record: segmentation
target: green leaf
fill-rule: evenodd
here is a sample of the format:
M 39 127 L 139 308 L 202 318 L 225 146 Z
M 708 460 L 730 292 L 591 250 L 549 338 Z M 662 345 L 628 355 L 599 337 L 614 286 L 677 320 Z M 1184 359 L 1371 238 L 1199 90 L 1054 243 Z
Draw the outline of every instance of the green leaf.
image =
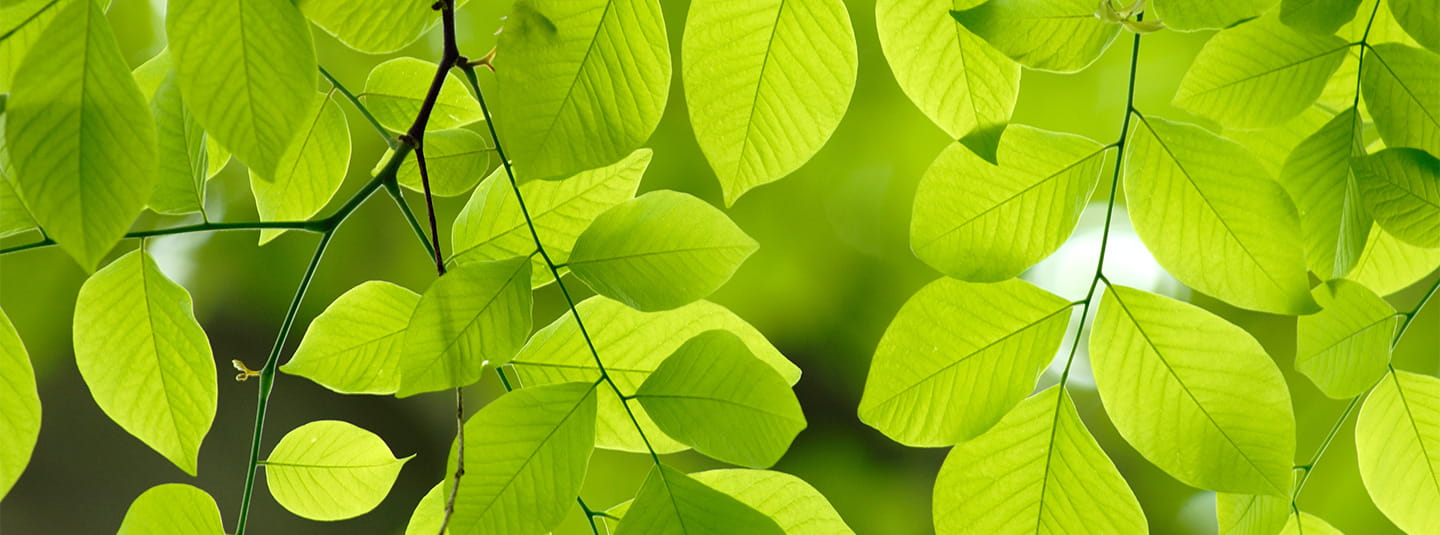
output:
M 298 9 L 288 0 L 174 0 L 168 7 L 166 27 L 183 101 L 208 134 L 218 139 L 255 173 L 265 179 L 271 178 L 293 140 L 304 127 L 317 98 L 317 63 L 308 25 Z
M 1373 389 L 1362 407 L 1356 425 L 1356 452 L 1363 483 L 1374 503 L 1396 526 L 1409 533 L 1424 533 L 1440 523 L 1440 437 L 1440 379 L 1401 371 L 1393 371 Z
M 135 499 L 130 506 L 116 535 L 225 535 L 219 508 L 214 499 L 204 491 L 191 485 L 171 483 L 151 487 Z
M 443 520 L 445 503 L 448 495 L 444 481 L 436 484 L 424 495 L 416 506 L 407 524 L 404 535 L 434 535 L 440 531 Z M 445 533 L 449 534 L 448 528 Z
M 1217 521 L 1220 535 L 1277 535 L 1285 526 L 1291 512 L 1290 499 L 1273 496 L 1221 493 L 1216 494 Z
M 776 521 L 733 497 L 706 485 L 661 463 L 651 470 L 633 503 L 615 531 L 615 535 L 725 535 L 742 533 L 749 535 L 786 535 Z
M 1279 535 L 1344 535 L 1340 531 L 1324 520 L 1308 513 L 1301 512 L 1298 515 L 1291 513 Z
M 0 35 L 5 36 L 0 41 L 0 93 L 7 93 L 13 90 L 13 77 L 16 70 L 33 47 L 40 36 L 65 8 L 74 3 L 60 0 L 20 0 L 6 2 L 0 5 Z
M 206 178 L 208 180 L 213 178 L 227 166 L 231 159 L 231 155 L 229 151 L 222 146 L 217 140 L 207 135 L 205 147 L 207 158 Z
M 519 257 L 500 261 L 476 263 L 458 267 L 437 280 L 421 297 L 406 329 L 403 357 L 400 362 L 401 378 L 397 396 L 406 397 L 416 394 L 466 386 L 479 380 L 487 365 L 500 365 L 508 361 L 524 343 L 532 328 L 529 259 Z
M 672 309 L 706 297 L 722 286 L 759 246 L 721 211 L 696 197 L 673 191 L 663 190 L 651 192 L 611 208 L 596 218 L 577 239 L 567 264 L 574 274 L 598 293 L 623 302 L 638 310 L 651 311 Z
M 1288 390 L 1282 374 L 1261 345 L 1242 329 L 1196 306 L 1125 287 L 1108 287 L 1090 335 L 1090 353 L 1096 386 L 1106 411 L 1122 437 L 1159 468 L 1187 485 L 1226 492 L 1288 496 L 1295 445 L 1295 422 Z
M 1045 131 L 1022 125 L 1013 125 L 1003 133 L 997 154 L 1000 165 L 990 164 L 958 143 L 947 147 L 924 174 L 917 188 L 910 228 L 911 247 L 920 259 L 950 277 L 973 281 L 997 281 L 1012 278 L 1057 250 L 1072 233 L 1099 178 L 1108 148 L 1082 137 Z
M 960 23 L 1014 60 L 1029 68 L 1055 72 L 1077 72 L 1089 66 L 1104 52 L 1120 31 L 1120 25 L 1107 22 L 1096 16 L 1096 3 L 1086 0 L 991 0 L 976 7 L 961 11 L 951 11 L 951 15 Z
M 920 289 L 902 307 L 882 337 L 871 364 L 859 408 L 860 419 L 896 441 L 914 447 L 948 446 L 973 438 L 999 421 L 1012 407 L 1033 391 L 1040 372 L 1052 360 L 1063 338 L 1072 304 L 1027 282 L 1016 279 L 995 283 L 971 283 L 942 278 Z
M 1301 113 L 1317 100 L 1330 77 L 1340 66 L 1351 45 L 1335 35 L 1316 35 L 1299 32 L 1283 25 L 1271 16 L 1219 32 L 1206 43 L 1186 73 L 1174 97 L 1174 104 L 1190 112 L 1216 121 L 1229 127 L 1256 129 L 1279 124 Z
M 1407 147 L 1425 150 L 1434 156 L 1440 156 L 1440 55 L 1423 50 L 1398 44 L 1382 44 L 1371 47 L 1361 72 L 1362 93 L 1369 112 L 1373 115 L 1376 129 L 1387 147 Z
M 164 276 L 152 257 L 142 249 L 127 253 L 91 276 L 80 288 L 76 304 L 73 332 L 76 366 L 99 407 L 117 424 L 193 476 L 196 472 L 199 448 L 215 417 L 218 391 L 215 365 L 207 336 L 194 317 L 189 292 Z
M 720 183 L 727 207 L 749 190 L 787 176 L 815 155 L 830 137 L 846 111 L 855 86 L 857 67 L 857 50 L 849 16 L 841 0 L 712 0 L 691 3 L 682 43 L 682 73 L 689 117 L 698 143 Z
M 348 171 L 351 152 L 351 141 L 348 123 L 332 92 L 315 103 L 307 113 L 299 134 L 283 154 L 270 181 L 250 170 L 249 180 L 261 221 L 292 221 L 305 220 L 319 213 L 341 187 Z M 263 245 L 282 234 L 284 230 L 266 229 L 260 231 L 259 244 Z
M 1394 294 L 1414 284 L 1440 267 L 1440 249 L 1426 249 L 1415 247 L 1398 239 L 1381 229 L 1378 225 L 1373 225 L 1365 249 L 1349 277 L 1382 295 Z
M 417 294 L 403 287 L 385 281 L 368 281 L 353 288 L 338 298 L 313 320 L 290 361 L 279 368 L 283 372 L 307 378 L 333 391 L 345 394 L 394 394 L 399 387 L 401 380 L 400 366 L 404 348 L 405 332 L 420 298 Z
M 157 213 L 175 215 L 204 211 L 206 167 L 205 133 L 184 104 L 167 51 L 136 69 L 137 80 L 141 75 L 140 70 L 155 63 L 160 79 L 154 90 L 141 89 L 150 99 L 150 109 L 155 121 L 157 140 L 157 173 L 154 189 L 149 198 L 148 207 Z
M 472 189 L 484 176 L 489 167 L 491 148 L 480 134 L 470 130 L 460 129 L 446 129 L 427 132 L 424 141 L 425 160 L 431 195 L 445 197 L 458 196 Z M 413 191 L 423 192 L 424 188 L 417 160 L 414 156 L 404 159 L 397 170 L 397 179 L 401 185 Z M 377 173 L 388 161 L 391 153 L 387 152 L 386 157 L 381 159 L 372 173 Z
M 395 458 L 382 438 L 368 431 L 343 421 L 324 420 L 307 423 L 287 433 L 273 449 L 268 459 L 263 462 L 270 492 L 277 502 L 290 512 L 310 520 L 331 521 L 352 518 L 366 513 L 375 508 L 387 495 L 404 464 L 414 456 Z
M 1390 357 L 1390 347 L 1399 319 L 1395 309 L 1380 297 L 1360 284 L 1339 278 L 1315 289 L 1316 300 L 1324 307 L 1319 313 L 1298 318 L 1295 368 L 1313 381 L 1327 396 L 1337 399 L 1348 399 L 1364 393 L 1385 373 Z
M 1440 160 L 1423 151 L 1406 148 L 1391 148 L 1354 160 L 1354 165 L 1361 199 L 1378 224 L 1392 235 L 1412 245 L 1427 248 L 1440 247 Z
M 806 423 L 801 407 L 789 385 L 779 373 L 753 355 L 739 337 L 723 330 L 712 330 L 696 335 L 663 361 L 632 395 L 666 434 L 694 448 L 698 452 L 724 462 L 755 468 L 769 467 L 779 461 Z
M 633 197 L 652 156 L 650 149 L 638 149 L 624 159 L 605 167 L 581 172 L 562 180 L 535 180 L 519 185 L 527 210 L 551 260 L 559 264 L 567 262 L 576 239 L 595 218 L 610 208 Z M 534 240 L 504 169 L 497 169 L 474 192 L 453 223 L 451 264 L 457 264 L 530 255 L 536 251 Z M 554 280 L 543 258 L 536 255 L 532 257 L 532 286 L 543 286 Z
M 1156 15 L 1152 18 L 1162 20 L 1167 28 L 1180 31 L 1190 31 L 1206 29 L 1226 28 L 1238 21 L 1259 15 L 1278 2 L 1278 0 L 1153 0 L 1151 10 L 1147 10 L 1147 16 Z
M 1222 136 L 1240 144 L 1250 151 L 1272 177 L 1281 175 L 1284 163 L 1298 145 L 1304 140 L 1315 134 L 1323 126 L 1334 118 L 1335 114 L 1317 102 L 1298 116 L 1277 126 L 1259 130 L 1242 130 L 1230 129 L 1221 131 Z M 1353 79 L 1351 89 L 1353 97 Z M 1345 104 L 1349 107 L 1350 99 Z
M 23 342 L 6 314 L 0 309 L 0 424 L 6 431 L 0 434 L 0 500 L 5 497 L 28 465 L 36 443 L 41 426 L 42 414 L 34 370 Z
M 300 0 L 295 3 L 308 19 L 351 48 L 367 54 L 384 54 L 398 51 L 417 40 L 440 22 L 438 14 L 427 2 L 387 0 Z M 461 0 L 454 3 L 457 8 L 467 2 Z
M 876 5 L 877 29 L 885 58 L 900 88 L 922 112 L 954 139 L 970 139 L 966 146 L 989 161 L 993 161 L 1001 135 L 1013 112 L 1018 95 L 1021 76 L 1020 66 L 967 30 L 951 17 L 936 16 L 937 12 L 956 8 L 954 0 L 877 0 Z
M 9 155 L 9 143 L 0 143 L 0 238 L 22 233 L 37 228 L 35 223 L 23 201 L 15 190 L 13 164 Z M 5 130 L 6 115 L 0 112 L 0 138 Z
M 1300 220 L 1308 268 L 1322 280 L 1343 277 L 1355 266 L 1365 245 L 1372 221 L 1360 198 L 1360 189 L 1350 165 L 1350 157 L 1364 154 L 1361 119 L 1354 108 L 1349 108 L 1301 141 L 1285 161 L 1279 180 L 1295 202 Z
M 696 334 L 715 329 L 724 329 L 738 336 L 746 343 L 748 351 L 777 371 L 792 386 L 799 380 L 800 370 L 776 350 L 758 330 L 724 307 L 707 301 L 700 301 L 672 310 L 660 312 L 640 312 L 612 300 L 597 295 L 579 303 L 576 309 L 611 378 L 623 393 L 631 395 L 665 359 Z M 510 364 L 524 385 L 536 385 L 599 380 L 600 374 L 589 348 L 572 315 L 565 314 L 535 334 Z M 647 451 L 626 411 L 612 389 L 600 389 L 597 440 L 598 447 L 635 452 Z M 630 406 L 655 451 L 662 453 L 681 451 L 688 447 L 661 433 L 640 404 Z
M 374 67 L 367 76 L 364 91 L 357 96 L 382 126 L 396 132 L 406 132 L 419 112 L 437 68 L 436 64 L 412 57 L 398 57 L 386 61 Z M 450 129 L 483 120 L 484 116 L 478 102 L 465 87 L 464 82 L 451 71 L 438 96 L 426 130 Z
M 1433 52 L 1440 53 L 1440 11 L 1432 1 L 1420 0 L 1387 0 L 1388 7 L 1400 26 L 1422 46 Z
M 16 190 L 38 224 L 86 271 L 92 270 L 128 229 L 151 193 L 156 165 L 154 122 L 102 11 L 93 1 L 73 1 L 59 13 L 66 23 L 53 25 L 33 43 L 43 54 L 28 54 L 15 71 L 15 86 L 6 106 L 6 143 L 12 163 Z
M 798 477 L 786 473 L 760 470 L 736 469 L 720 469 L 690 474 L 692 479 L 729 496 L 747 505 L 776 522 L 786 535 L 853 535 L 854 533 L 824 496 L 810 485 Z
M 466 424 L 465 476 L 460 480 L 450 534 L 539 534 L 555 528 L 573 506 L 582 486 L 594 444 L 597 383 L 571 383 L 524 388 L 505 394 L 473 415 Z M 455 455 L 452 451 L 447 473 L 453 472 Z M 452 488 L 453 480 L 446 479 L 445 488 Z
M 1293 28 L 1311 33 L 1328 35 L 1334 33 L 1356 16 L 1356 10 L 1364 0 L 1282 0 L 1279 18 L 1283 23 Z
M 1139 236 L 1161 265 L 1183 283 L 1239 307 L 1281 314 L 1300 314 L 1314 311 L 1316 306 L 1310 296 L 1298 212 L 1287 194 L 1243 147 L 1195 126 L 1142 116 L 1127 143 L 1124 186 L 1130 217 Z
M 1061 387 L 1051 387 L 1021 402 L 992 428 L 977 437 L 952 448 L 938 474 L 934 492 L 934 521 L 937 534 L 1063 532 L 1074 526 L 1095 533 L 1144 533 L 1148 530 L 1145 516 L 1136 498 L 1121 475 L 1082 422 L 1070 396 Z
M 498 49 L 504 51 L 497 59 L 497 83 L 501 100 L 500 107 L 511 115 L 503 124 L 507 142 L 520 173 L 527 178 L 559 177 L 611 163 L 634 150 L 650 137 L 665 110 L 671 78 L 671 58 L 660 3 L 656 0 L 523 0 L 516 2 L 499 37 Z

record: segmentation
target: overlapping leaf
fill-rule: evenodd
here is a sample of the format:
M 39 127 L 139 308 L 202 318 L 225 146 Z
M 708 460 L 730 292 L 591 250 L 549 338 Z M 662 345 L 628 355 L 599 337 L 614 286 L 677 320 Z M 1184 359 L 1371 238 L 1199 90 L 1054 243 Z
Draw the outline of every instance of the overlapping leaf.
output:
M 285 434 L 264 463 L 269 492 L 285 509 L 299 516 L 313 520 L 330 521 L 352 518 L 373 510 L 387 495 L 404 464 L 413 457 L 395 458 L 382 438 L 366 430 L 342 421 L 324 420 L 303 425 Z
M 167 49 L 136 69 L 134 74 L 143 94 L 149 98 L 150 107 L 156 126 L 158 163 L 154 189 L 149 198 L 148 205 L 150 209 L 159 213 L 173 215 L 204 211 L 206 171 L 208 167 L 204 132 L 184 104 L 174 74 L 173 61 Z
M 1368 109 L 1373 116 L 1376 129 L 1388 148 L 1406 147 L 1424 150 L 1440 158 L 1440 55 L 1399 44 L 1388 43 L 1370 47 L 1361 72 L 1362 94 Z
M 1436 53 L 1440 53 L 1440 10 L 1431 2 L 1424 0 L 1387 0 L 1387 4 L 1396 21 L 1422 46 Z
M 1219 535 L 1277 535 L 1285 526 L 1291 511 L 1289 499 L 1276 496 L 1224 493 L 1216 493 L 1217 522 Z
M 351 138 L 345 117 L 332 92 L 319 100 L 306 114 L 299 133 L 283 154 L 273 175 L 268 181 L 251 170 L 249 180 L 261 221 L 294 221 L 307 219 L 317 214 L 333 197 L 343 183 L 348 169 L 351 150 Z M 260 232 L 259 244 L 263 245 L 281 234 L 284 230 L 266 229 Z
M 786 473 L 761 470 L 733 469 L 720 469 L 689 474 L 691 478 L 740 501 L 772 519 L 788 535 L 850 535 L 854 533 L 824 496 L 802 479 Z
M 1372 214 L 1379 225 L 1392 235 L 1413 245 L 1426 248 L 1440 248 L 1440 160 L 1422 150 L 1403 148 L 1393 148 L 1383 150 L 1355 161 L 1354 167 L 1361 197 L 1368 212 Z
M 400 362 L 401 376 L 397 396 L 405 397 L 419 393 L 466 386 L 479 380 L 487 365 L 499 365 L 508 361 L 523 344 L 532 327 L 529 260 L 522 257 L 498 261 L 468 264 L 450 271 L 435 282 L 421 297 L 405 331 L 404 353 Z
M 1423 533 L 1440 524 L 1440 449 L 1440 380 L 1407 372 L 1391 371 L 1373 390 L 1361 409 L 1355 428 L 1356 451 L 1362 480 L 1375 505 L 1399 528 L 1409 533 Z
M 1380 228 L 1379 225 L 1373 225 L 1366 246 L 1349 278 L 1365 285 L 1381 295 L 1391 295 L 1417 282 L 1440 267 L 1440 248 L 1434 249 L 1418 248 L 1394 237 Z
M 776 521 L 746 504 L 665 465 L 656 465 L 650 472 L 634 501 L 615 531 L 615 535 L 725 535 L 741 533 L 749 535 L 786 535 Z
M 219 509 L 214 499 L 203 490 L 189 485 L 172 483 L 151 487 L 132 502 L 118 530 L 116 535 L 225 535 Z
M 1308 268 L 1323 280 L 1344 277 L 1357 263 L 1366 243 L 1372 221 L 1360 198 L 1360 189 L 1351 167 L 1350 157 L 1364 154 L 1361 121 L 1356 110 L 1351 108 L 1336 116 L 1300 143 L 1286 159 L 1279 180 L 1295 202 L 1299 215 Z
M 490 154 L 493 150 L 481 135 L 471 130 L 461 129 L 447 129 L 427 132 L 424 141 L 424 152 L 431 195 L 445 197 L 458 196 L 472 189 L 483 177 L 490 164 Z M 422 178 L 419 171 L 418 160 L 414 157 L 406 157 L 395 172 L 400 185 L 417 192 L 424 192 Z M 377 171 L 389 160 L 389 153 L 377 163 Z
M 1119 33 L 1120 25 L 1107 22 L 1094 15 L 1097 9 L 1096 4 L 1087 0 L 990 0 L 966 10 L 952 12 L 953 17 L 967 28 L 1022 65 L 1035 69 L 1059 72 L 1074 72 L 1084 69 L 1099 57 Z
M 1282 0 L 1279 18 L 1283 23 L 1293 28 L 1311 33 L 1327 35 L 1334 33 L 1356 16 L 1356 10 L 1365 0 Z
M 1239 21 L 1259 15 L 1280 0 L 1152 0 L 1150 3 L 1154 18 L 1164 21 L 1166 27 L 1174 30 L 1185 31 L 1208 29 L 1225 28 Z
M 35 375 L 28 353 L 13 325 L 6 314 L 0 310 L 0 424 L 6 431 L 0 434 L 0 498 L 4 498 L 28 465 L 40 431 L 42 415 Z
M 374 67 L 367 76 L 364 91 L 357 96 L 382 126 L 397 133 L 408 130 L 420 110 L 437 67 L 434 63 L 411 57 L 399 57 L 384 62 Z M 450 72 L 438 95 L 427 125 L 427 130 L 454 128 L 482 120 L 484 116 L 478 102 L 466 88 L 463 81 L 454 72 Z
M 369 54 L 383 54 L 397 51 L 420 38 L 423 34 L 439 24 L 440 18 L 428 3 L 390 0 L 300 0 L 295 3 L 307 18 L 351 48 Z M 465 4 L 465 0 L 454 1 L 455 7 Z
M 13 165 L 9 156 L 9 143 L 0 143 L 0 238 L 28 231 L 37 228 L 35 223 L 23 201 L 15 190 Z M 0 112 L 0 138 L 3 138 L 7 116 Z
M 394 394 L 400 386 L 401 376 L 400 366 L 404 352 L 405 330 L 421 297 L 406 288 L 383 281 L 368 281 L 353 288 L 338 298 L 311 323 L 293 357 L 279 369 L 287 373 L 307 378 L 334 391 L 347 394 Z
M 1399 319 L 1394 308 L 1373 292 L 1357 283 L 1339 278 L 1315 289 L 1316 298 L 1323 308 L 1319 313 L 1298 318 L 1295 368 L 1313 381 L 1328 397 L 1346 399 L 1362 394 L 1384 374 L 1390 358 L 1390 347 Z

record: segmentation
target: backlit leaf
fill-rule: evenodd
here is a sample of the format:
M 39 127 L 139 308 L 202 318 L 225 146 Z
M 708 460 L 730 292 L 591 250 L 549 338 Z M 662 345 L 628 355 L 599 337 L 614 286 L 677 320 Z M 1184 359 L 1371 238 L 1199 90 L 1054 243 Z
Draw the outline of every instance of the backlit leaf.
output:
M 0 310 L 0 424 L 6 431 L 0 434 L 0 499 L 5 497 L 28 465 L 41 427 L 42 413 L 35 375 L 28 352 L 10 320 L 4 312 Z
M 1146 16 L 1163 21 L 1167 28 L 1182 31 L 1190 31 L 1204 29 L 1224 28 L 1244 19 L 1259 15 L 1280 0 L 1152 0 Z
M 1390 358 L 1390 347 L 1399 319 L 1394 308 L 1380 297 L 1358 283 L 1341 279 L 1332 281 L 1314 290 L 1317 300 L 1324 308 L 1318 313 L 1298 318 L 1295 368 L 1313 381 L 1327 396 L 1337 399 L 1347 399 L 1362 394 L 1384 374 Z
M 481 135 L 471 130 L 459 129 L 447 129 L 427 132 L 424 141 L 424 151 L 431 195 L 448 197 L 460 195 L 470 190 L 483 178 L 490 163 L 490 154 L 493 150 Z M 413 155 L 403 160 L 396 172 L 399 183 L 409 189 L 420 192 L 424 190 L 417 159 Z M 377 164 L 377 170 L 388 160 L 388 155 Z
M 1425 249 L 1416 247 L 1394 237 L 1380 228 L 1379 225 L 1373 225 L 1366 246 L 1349 278 L 1363 284 L 1381 295 L 1392 295 L 1414 284 L 1440 267 L 1440 249 Z
M 406 328 L 403 355 L 400 362 L 401 380 L 397 395 L 401 397 L 469 385 L 479 380 L 487 365 L 499 365 L 509 361 L 524 342 L 532 327 L 529 260 L 522 257 L 492 262 L 475 263 L 458 267 L 438 279 L 422 295 Z
M 1022 65 L 1035 69 L 1059 72 L 1076 72 L 1084 69 L 1099 57 L 1119 33 L 1120 25 L 1107 22 L 1094 15 L 1097 9 L 1096 3 L 1086 0 L 991 0 L 970 9 L 952 12 L 953 17 L 967 28 Z
M 786 473 L 761 470 L 735 469 L 719 469 L 689 474 L 691 478 L 734 498 L 774 520 L 784 531 L 785 535 L 850 535 L 854 533 L 824 496 L 802 479 Z
M 326 521 L 341 520 L 355 517 L 371 511 L 385 498 L 404 464 L 414 456 L 396 459 L 382 438 L 368 431 L 343 421 L 323 420 L 308 423 L 288 432 L 277 444 L 263 463 L 270 492 L 277 502 L 290 512 L 308 519 Z
M 1277 535 L 1285 526 L 1291 511 L 1289 499 L 1275 496 L 1223 493 L 1216 493 L 1217 522 L 1219 535 Z
M 14 187 L 14 173 L 13 164 L 9 156 L 9 143 L 0 143 L 0 238 L 6 237 L 28 231 L 37 228 L 34 221 Z M 0 137 L 2 137 L 5 129 L 6 115 L 0 113 Z
M 1364 0 L 1282 0 L 1279 19 L 1291 28 L 1318 34 L 1333 34 L 1356 16 L 1356 10 Z
M 1302 141 L 1286 159 L 1278 179 L 1295 202 L 1300 220 L 1308 268 L 1322 280 L 1343 277 L 1355 266 L 1364 248 L 1372 221 L 1360 198 L 1360 188 L 1352 170 L 1350 157 L 1364 154 L 1361 120 L 1353 107 L 1335 117 Z
M 1355 428 L 1356 452 L 1363 483 L 1374 503 L 1400 529 L 1410 533 L 1425 533 L 1440 523 L 1440 448 L 1440 380 L 1403 371 L 1392 371 L 1373 390 L 1361 409 Z
M 426 32 L 440 23 L 440 16 L 428 3 L 419 1 L 391 0 L 300 0 L 295 3 L 307 18 L 351 48 L 369 54 L 383 54 L 397 51 L 420 38 Z M 455 3 L 457 8 L 467 2 L 460 0 Z
M 401 384 L 400 366 L 404 348 L 405 332 L 420 296 L 405 288 L 385 281 L 368 281 L 353 288 L 338 298 L 313 320 L 290 361 L 280 367 L 283 372 L 307 378 L 336 392 L 348 394 L 394 394 Z
M 726 535 L 743 533 L 749 535 L 786 535 L 775 521 L 748 505 L 665 465 L 656 465 L 650 472 L 634 501 L 616 530 L 615 535 Z
M 204 491 L 191 485 L 170 483 L 151 487 L 132 502 L 118 530 L 116 535 L 225 535 L 219 509 L 214 499 Z
M 444 509 L 448 495 L 444 481 L 435 485 L 424 495 L 416 506 L 407 524 L 404 535 L 434 535 L 440 532 L 440 528 L 443 521 Z
M 364 91 L 357 96 L 382 126 L 396 132 L 404 132 L 409 129 L 419 112 L 437 67 L 434 63 L 411 57 L 398 57 L 386 61 L 374 67 L 367 76 Z M 449 72 L 438 96 L 426 130 L 454 128 L 482 120 L 484 116 L 477 101 L 466 88 L 463 81 L 453 72 Z
M 1431 52 L 1398 44 L 1381 44 L 1370 48 L 1363 66 L 1361 77 L 1362 93 L 1369 111 L 1374 116 L 1375 126 L 1387 147 L 1406 147 L 1424 150 L 1440 158 L 1440 55 Z
M 147 66 L 158 78 L 153 89 L 141 82 L 141 90 L 150 100 L 150 107 L 156 126 L 158 162 L 155 186 L 148 203 L 150 209 L 158 213 L 174 215 L 204 211 L 206 172 L 208 165 L 205 147 L 205 134 L 182 100 L 169 53 L 165 51 L 137 69 L 135 75 L 138 82 Z
M 305 220 L 319 213 L 333 197 L 343 183 L 349 167 L 351 141 L 348 124 L 332 93 L 318 101 L 304 114 L 305 120 L 298 135 L 282 156 L 273 176 L 267 181 L 251 170 L 249 180 L 261 221 L 292 221 Z M 260 232 L 259 243 L 263 245 L 283 233 L 283 230 L 265 229 Z
M 1404 148 L 1390 148 L 1354 161 L 1356 178 L 1365 207 L 1374 217 L 1376 222 L 1389 233 L 1412 245 L 1428 248 L 1440 248 L 1440 159 L 1420 150 Z
M 1387 0 L 1387 4 L 1396 21 L 1422 46 L 1433 52 L 1440 53 L 1440 6 L 1435 5 L 1433 1 L 1421 0 Z

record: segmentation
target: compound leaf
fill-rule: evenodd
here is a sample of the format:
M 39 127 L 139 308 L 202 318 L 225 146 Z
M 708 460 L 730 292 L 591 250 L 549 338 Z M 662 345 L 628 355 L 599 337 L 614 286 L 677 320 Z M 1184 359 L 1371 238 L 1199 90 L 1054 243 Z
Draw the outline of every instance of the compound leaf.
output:
M 270 492 L 277 502 L 290 512 L 308 519 L 324 521 L 344 520 L 364 514 L 375 508 L 387 495 L 404 464 L 414 456 L 396 459 L 382 438 L 368 431 L 343 421 L 323 420 L 308 423 L 288 432 L 278 443 L 263 463 Z
M 331 390 L 345 394 L 394 394 L 399 387 L 401 379 L 400 366 L 404 348 L 405 332 L 420 298 L 417 294 L 403 287 L 385 281 L 368 281 L 353 288 L 338 298 L 313 320 L 290 361 L 279 368 L 283 372 L 307 378 Z
M 1412 533 L 1424 532 L 1440 524 L 1440 449 L 1440 380 L 1403 371 L 1393 371 L 1373 389 L 1361 409 L 1355 428 L 1356 452 L 1363 483 L 1374 503 L 1399 529 Z
M 204 491 L 191 485 L 170 483 L 152 487 L 144 492 L 132 502 L 118 530 L 116 535 L 225 535 L 219 508 L 214 499 Z
M 532 327 L 530 275 L 530 261 L 526 258 L 518 257 L 499 261 L 474 263 L 458 267 L 439 278 L 421 297 L 406 329 L 398 397 L 406 397 L 416 394 L 466 386 L 479 380 L 487 365 L 500 365 L 508 361 L 523 344 Z

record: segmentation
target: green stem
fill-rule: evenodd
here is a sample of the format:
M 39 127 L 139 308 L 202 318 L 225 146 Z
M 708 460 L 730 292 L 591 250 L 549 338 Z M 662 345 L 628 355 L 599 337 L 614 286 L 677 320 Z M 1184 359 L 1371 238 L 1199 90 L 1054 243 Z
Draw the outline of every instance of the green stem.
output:
M 398 141 L 387 129 L 383 127 L 368 109 L 361 101 L 322 66 L 318 70 L 339 92 L 345 96 L 370 124 L 392 150 L 398 147 Z
M 237 222 L 213 222 L 125 233 L 123 239 L 129 239 L 200 232 L 223 231 L 247 231 L 273 229 L 295 230 L 320 233 L 324 231 L 327 224 L 325 220 L 306 221 Z M 0 255 L 57 245 L 54 239 L 47 238 L 34 242 L 0 249 Z
M 403 198 L 403 193 L 396 182 L 392 181 L 386 183 L 384 186 L 387 192 L 396 203 L 402 213 L 412 229 L 415 233 L 420 243 L 425 250 L 427 257 L 431 257 L 435 254 L 429 238 L 425 235 L 425 231 Z

